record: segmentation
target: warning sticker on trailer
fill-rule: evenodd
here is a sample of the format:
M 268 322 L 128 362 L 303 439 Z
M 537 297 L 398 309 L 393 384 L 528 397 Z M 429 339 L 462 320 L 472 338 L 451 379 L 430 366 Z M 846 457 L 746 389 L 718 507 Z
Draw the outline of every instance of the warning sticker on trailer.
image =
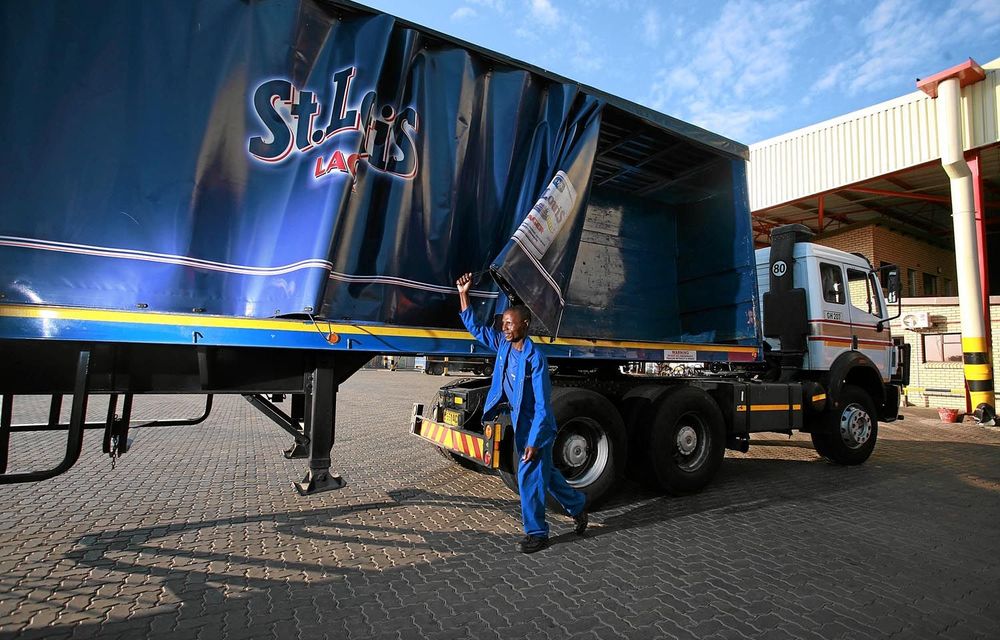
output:
M 696 350 L 674 350 L 668 349 L 664 351 L 664 360 L 670 362 L 697 361 Z

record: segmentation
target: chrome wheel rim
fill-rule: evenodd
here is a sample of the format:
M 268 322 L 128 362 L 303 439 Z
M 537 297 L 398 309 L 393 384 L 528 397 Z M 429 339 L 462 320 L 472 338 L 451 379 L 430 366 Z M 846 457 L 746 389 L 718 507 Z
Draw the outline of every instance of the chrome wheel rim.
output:
M 691 454 L 696 450 L 698 442 L 698 438 L 696 430 L 690 426 L 684 425 L 678 430 L 677 439 L 677 447 L 681 454 L 686 456 Z
M 597 421 L 583 416 L 566 422 L 559 430 L 553 450 L 553 463 L 564 476 L 569 484 L 575 488 L 580 488 L 592 484 L 604 473 L 610 460 L 610 441 L 607 434 Z
M 870 415 L 862 406 L 857 403 L 853 403 L 844 408 L 841 414 L 839 428 L 842 441 L 849 449 L 858 449 L 865 445 L 871 437 L 873 424 Z
M 710 437 L 704 421 L 695 413 L 689 412 L 679 417 L 677 424 L 677 433 L 674 444 L 675 445 L 674 458 L 678 468 L 687 472 L 694 472 L 701 468 L 708 458 Z

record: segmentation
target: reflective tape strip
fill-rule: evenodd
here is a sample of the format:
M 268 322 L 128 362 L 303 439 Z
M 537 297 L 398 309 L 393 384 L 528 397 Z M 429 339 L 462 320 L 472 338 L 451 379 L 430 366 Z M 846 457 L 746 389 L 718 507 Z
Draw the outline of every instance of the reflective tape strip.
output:
M 962 348 L 963 352 L 974 353 L 984 353 L 988 351 L 988 347 L 986 339 L 982 337 L 962 337 Z
M 762 404 L 758 405 L 750 405 L 750 411 L 780 411 L 799 410 L 802 405 L 795 404 L 791 405 L 785 404 Z
M 991 406 L 995 406 L 996 401 L 995 398 L 995 393 L 992 391 L 985 392 L 981 391 L 970 391 L 970 398 L 972 407 L 975 408 L 984 403 Z
M 986 380 L 992 378 L 992 371 L 990 366 L 986 364 L 966 364 L 964 367 L 965 378 L 968 380 Z
M 966 365 L 984 365 L 988 364 L 987 354 L 983 352 L 963 352 L 963 363 Z
M 994 389 L 994 384 L 992 378 L 984 380 L 966 380 L 970 393 L 981 392 L 992 392 Z
M 826 399 L 828 395 L 824 394 L 817 394 L 812 396 L 812 401 L 814 402 L 818 402 Z

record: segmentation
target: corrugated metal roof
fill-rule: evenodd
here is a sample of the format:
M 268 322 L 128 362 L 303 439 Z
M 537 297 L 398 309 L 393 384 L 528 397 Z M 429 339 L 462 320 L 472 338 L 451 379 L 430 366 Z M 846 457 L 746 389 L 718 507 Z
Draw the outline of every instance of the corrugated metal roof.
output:
M 751 209 L 755 211 L 857 183 L 939 159 L 936 112 L 933 100 L 919 90 L 902 97 L 751 145 L 748 178 Z M 962 95 L 964 142 L 966 150 L 1000 143 L 1000 57 L 982 66 L 987 72 L 985 80 L 964 88 Z

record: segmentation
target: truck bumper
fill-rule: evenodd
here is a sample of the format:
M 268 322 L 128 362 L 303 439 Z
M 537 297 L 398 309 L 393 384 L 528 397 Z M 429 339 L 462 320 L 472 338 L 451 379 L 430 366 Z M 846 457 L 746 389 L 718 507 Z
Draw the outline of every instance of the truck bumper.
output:
M 503 430 L 500 424 L 486 424 L 482 434 L 461 429 L 455 426 L 434 420 L 424 414 L 423 404 L 415 402 L 411 416 L 410 433 L 451 452 L 491 469 L 499 468 L 500 454 L 500 444 Z

